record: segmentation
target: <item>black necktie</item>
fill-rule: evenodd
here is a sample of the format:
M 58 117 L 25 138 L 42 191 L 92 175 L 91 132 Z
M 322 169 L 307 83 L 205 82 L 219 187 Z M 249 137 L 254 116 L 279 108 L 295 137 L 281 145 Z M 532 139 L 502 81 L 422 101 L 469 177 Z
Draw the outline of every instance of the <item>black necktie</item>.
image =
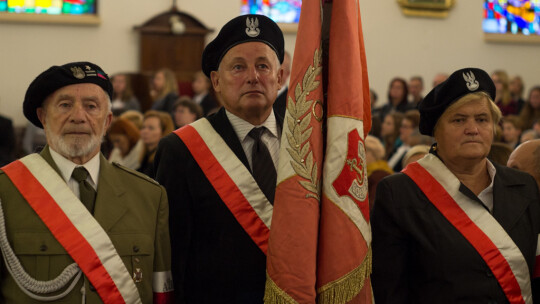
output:
M 96 192 L 87 180 L 89 174 L 87 170 L 83 167 L 77 167 L 73 170 L 72 177 L 79 183 L 80 199 L 81 201 L 92 214 L 93 214 L 95 200 L 96 196 Z
M 254 139 L 254 144 L 252 150 L 252 163 L 253 175 L 257 183 L 269 201 L 273 204 L 276 184 L 276 171 L 271 156 L 267 147 L 261 140 L 261 136 L 266 128 L 264 127 L 257 127 L 259 128 L 254 128 L 247 134 Z

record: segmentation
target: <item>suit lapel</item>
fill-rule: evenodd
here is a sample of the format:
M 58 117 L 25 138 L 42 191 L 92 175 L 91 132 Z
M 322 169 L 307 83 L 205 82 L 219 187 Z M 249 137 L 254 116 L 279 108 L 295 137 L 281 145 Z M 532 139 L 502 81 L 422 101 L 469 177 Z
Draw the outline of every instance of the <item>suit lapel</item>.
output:
M 233 128 L 226 115 L 224 107 L 223 107 L 214 115 L 207 117 L 212 126 L 215 130 L 224 140 L 230 148 L 246 167 L 251 171 L 248 161 L 238 137 Z
M 510 231 L 522 216 L 528 207 L 529 201 L 520 191 L 522 188 L 523 183 L 518 181 L 510 177 L 499 167 L 496 164 L 497 171 L 493 187 L 493 194 L 494 202 L 493 215 L 496 219 L 506 231 Z
M 101 154 L 100 156 L 100 166 L 99 179 L 97 193 L 94 216 L 96 220 L 100 223 L 105 231 L 109 231 L 120 219 L 125 214 L 127 210 L 124 193 L 125 194 L 126 190 L 121 182 L 121 176 L 118 176 L 113 167 Z

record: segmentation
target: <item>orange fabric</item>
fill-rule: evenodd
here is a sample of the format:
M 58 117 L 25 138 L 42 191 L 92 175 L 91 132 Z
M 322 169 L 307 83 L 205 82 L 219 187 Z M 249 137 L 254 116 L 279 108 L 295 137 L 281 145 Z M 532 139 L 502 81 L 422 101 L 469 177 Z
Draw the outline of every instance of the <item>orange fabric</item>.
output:
M 371 116 L 367 68 L 361 24 L 359 2 L 352 0 L 333 1 L 331 21 L 330 25 L 328 90 L 327 111 L 327 117 L 342 117 L 362 121 L 364 134 L 359 134 L 354 130 L 343 130 L 338 136 L 347 138 L 349 152 L 356 146 L 353 151 L 357 152 L 359 144 L 368 133 L 371 126 Z M 353 222 L 354 214 L 349 214 L 341 209 L 324 194 L 321 204 L 321 214 L 317 268 L 317 288 L 321 288 L 338 280 L 359 267 L 366 257 L 370 246 L 363 237 L 362 233 Z M 365 279 L 363 289 L 348 303 L 371 303 L 372 299 L 370 278 Z M 361 211 L 365 221 L 369 223 L 369 203 L 367 197 L 362 201 L 338 192 L 340 200 L 352 199 Z M 358 165 L 363 167 L 365 173 L 365 161 L 357 153 Z M 326 181 L 334 184 L 334 189 L 340 181 L 341 175 L 334 181 Z M 348 154 L 347 159 L 353 156 Z
M 86 240 L 72 223 L 47 191 L 32 174 L 21 161 L 16 161 L 2 168 L 7 175 L 25 199 L 46 225 L 54 236 L 78 265 L 96 289 L 100 297 L 104 303 L 125 303 L 123 298 L 111 277 L 102 264 L 94 249 Z
M 173 132 L 182 139 L 201 169 L 225 204 L 245 231 L 263 252 L 267 254 L 268 245 L 269 229 L 260 218 L 234 182 L 209 149 L 204 141 L 193 126 L 188 125 Z
M 306 198 L 307 190 L 298 182 L 307 180 L 297 175 L 295 175 L 277 184 L 270 236 L 267 264 L 268 275 L 277 286 L 299 303 L 314 303 L 316 299 L 316 267 L 317 241 L 319 214 L 319 201 L 314 198 Z M 295 48 L 287 103 L 296 102 L 296 90 L 305 90 L 304 75 L 313 66 L 316 49 L 320 55 L 321 31 L 321 8 L 318 0 L 304 0 L 302 7 Z M 322 123 L 312 117 L 308 127 L 312 129 L 311 136 L 305 145 L 309 144 L 312 150 L 314 162 L 317 170 L 317 179 L 320 180 L 323 160 L 323 146 Z M 306 100 L 323 102 L 322 75 L 315 79 L 320 82 L 318 87 L 306 96 Z M 289 164 L 293 161 L 288 153 L 282 152 L 280 162 Z M 283 138 L 287 138 L 285 130 L 289 120 L 294 119 L 285 114 Z M 317 115 L 321 114 L 317 105 Z
M 415 162 L 408 165 L 402 172 L 409 176 L 413 180 L 432 203 L 457 230 L 463 235 L 482 257 L 496 278 L 506 295 L 510 303 L 525 303 L 521 291 L 521 289 L 507 261 L 496 246 L 491 240 L 467 215 L 457 204 L 447 191 L 419 164 Z

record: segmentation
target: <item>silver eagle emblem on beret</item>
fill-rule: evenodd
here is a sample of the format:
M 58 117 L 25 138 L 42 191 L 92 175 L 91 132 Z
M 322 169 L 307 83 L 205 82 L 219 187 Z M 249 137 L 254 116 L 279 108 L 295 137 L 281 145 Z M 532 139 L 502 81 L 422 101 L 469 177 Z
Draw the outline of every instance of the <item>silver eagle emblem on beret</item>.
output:
M 466 85 L 467 87 L 470 91 L 474 91 L 478 89 L 479 87 L 479 83 L 475 78 L 475 76 L 473 72 L 471 71 L 468 72 L 470 73 L 463 73 L 464 80 L 466 81 Z
M 246 19 L 246 24 L 247 28 L 245 30 L 246 34 L 250 37 L 257 37 L 260 33 L 260 29 L 258 28 L 259 24 L 258 18 L 251 18 L 251 20 L 248 16 Z
M 81 68 L 77 66 L 74 66 L 70 68 L 72 72 L 74 77 L 78 79 L 82 79 L 86 76 L 84 72 Z

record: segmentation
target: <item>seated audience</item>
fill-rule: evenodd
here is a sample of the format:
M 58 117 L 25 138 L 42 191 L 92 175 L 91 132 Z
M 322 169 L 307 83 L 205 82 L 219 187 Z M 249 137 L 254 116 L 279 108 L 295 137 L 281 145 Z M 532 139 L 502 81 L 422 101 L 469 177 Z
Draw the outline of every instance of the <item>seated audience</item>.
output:
M 369 197 L 370 211 L 372 208 L 375 197 L 376 187 L 379 181 L 386 176 L 393 174 L 393 172 L 384 158 L 385 154 L 385 151 L 383 146 L 379 139 L 373 136 L 369 135 L 365 138 L 366 159 L 368 180 L 369 190 Z
M 528 102 L 526 102 L 521 111 L 519 115 L 523 125 L 523 129 L 528 129 L 533 128 L 534 123 L 540 120 L 540 86 L 536 86 L 531 88 L 529 92 Z M 537 133 L 540 134 L 540 130 L 537 130 Z
M 434 88 L 439 84 L 445 81 L 449 76 L 448 74 L 444 73 L 437 73 L 434 77 L 432 81 L 432 87 Z
M 429 145 L 420 144 L 414 146 L 410 148 L 404 156 L 402 160 L 402 167 L 404 168 L 409 164 L 418 160 L 422 158 L 429 153 L 430 147 Z
M 178 85 L 175 75 L 173 71 L 167 68 L 162 68 L 155 73 L 152 80 L 151 87 L 151 95 L 154 101 L 151 108 L 153 110 L 161 111 L 166 112 L 170 114 L 172 119 L 172 112 L 173 106 L 175 102 L 179 96 Z
M 501 70 L 495 70 L 491 76 L 496 88 L 496 96 L 494 102 L 501 110 L 504 117 L 511 114 L 518 114 L 518 102 L 512 98 L 509 88 L 509 79 L 508 75 L 505 71 Z
M 113 115 L 118 116 L 124 112 L 128 110 L 133 110 L 140 111 L 141 109 L 140 104 L 133 92 L 131 86 L 130 78 L 125 74 L 116 74 L 111 77 L 111 81 L 113 86 L 113 92 L 112 105 L 111 109 L 113 113 Z
M 372 89 L 370 89 L 370 93 L 371 113 L 372 126 L 369 133 L 369 134 L 374 136 L 378 138 L 381 138 L 381 132 L 382 118 L 380 117 L 380 113 L 381 109 L 376 107 L 378 99 L 378 96 L 376 92 Z
M 149 110 L 144 115 L 143 125 L 140 133 L 142 141 L 144 145 L 141 164 L 138 171 L 143 173 L 153 178 L 155 173 L 153 163 L 156 149 L 161 138 L 174 131 L 174 124 L 169 114 L 161 111 Z
M 140 166 L 144 146 L 140 138 L 140 131 L 133 123 L 125 118 L 116 118 L 112 123 L 108 131 L 108 136 L 114 147 L 111 152 L 108 160 L 111 162 L 115 162 L 131 169 L 137 170 Z
M 512 150 L 518 146 L 520 142 L 520 138 L 522 131 L 522 126 L 521 121 L 517 115 L 509 115 L 502 118 L 502 124 L 503 140 Z
M 525 103 L 525 100 L 523 99 L 524 85 L 522 78 L 518 75 L 516 75 L 510 79 L 509 85 L 509 89 L 512 97 L 512 99 L 517 100 L 518 104 L 518 113 L 520 113 Z
M 408 84 L 408 88 L 410 96 L 410 108 L 412 109 L 416 109 L 418 104 L 423 98 L 422 94 L 423 88 L 423 78 L 420 76 L 415 76 L 411 77 Z
M 410 109 L 408 102 L 408 91 L 407 82 L 403 78 L 397 77 L 391 80 L 388 91 L 388 103 L 381 107 L 380 114 L 381 119 L 385 117 L 387 114 L 395 112 L 401 112 L 403 113 Z
M 523 131 L 522 135 L 521 133 L 520 143 L 523 143 L 528 141 L 540 138 L 534 129 L 528 129 L 524 131 Z
M 402 168 L 402 160 L 407 151 L 414 145 L 411 141 L 413 132 L 418 129 L 420 117 L 420 113 L 416 110 L 408 110 L 405 114 L 401 122 L 399 139 L 400 138 L 402 145 L 398 147 L 390 157 L 388 161 L 389 166 L 396 172 L 400 172 Z
M 175 104 L 173 109 L 174 117 L 174 123 L 176 128 L 179 128 L 191 123 L 203 117 L 203 111 L 200 105 L 195 103 L 187 96 L 181 96 Z
M 144 118 L 143 114 L 141 112 L 133 110 L 129 110 L 120 115 L 120 118 L 122 118 L 126 119 L 130 121 L 140 130 L 142 127 L 143 118 Z
M 403 113 L 396 112 L 388 114 L 384 117 L 383 123 L 381 127 L 381 136 L 385 149 L 385 159 L 388 159 L 391 155 L 392 151 L 397 148 L 402 144 L 401 140 L 399 138 L 401 122 L 403 118 Z
M 192 83 L 192 87 L 194 95 L 192 100 L 197 104 L 201 106 L 203 111 L 203 115 L 206 116 L 215 109 L 219 107 L 219 103 L 217 101 L 215 97 L 210 79 L 201 71 L 195 73 L 193 82 Z

